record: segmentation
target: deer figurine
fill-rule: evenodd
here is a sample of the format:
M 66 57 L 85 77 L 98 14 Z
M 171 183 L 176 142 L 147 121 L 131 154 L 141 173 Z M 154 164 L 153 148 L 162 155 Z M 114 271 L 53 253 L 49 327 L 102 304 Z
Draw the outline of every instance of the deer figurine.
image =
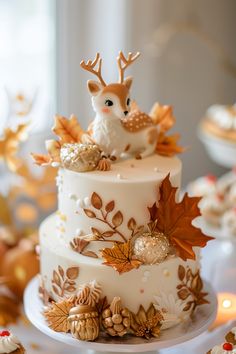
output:
M 95 143 L 99 145 L 105 154 L 114 160 L 128 154 L 133 154 L 137 158 L 143 158 L 151 154 L 155 151 L 156 143 L 158 134 L 156 126 L 148 115 L 137 110 L 130 112 L 131 107 L 130 90 L 132 83 L 132 77 L 124 78 L 124 73 L 127 67 L 133 63 L 139 56 L 139 51 L 135 54 L 129 53 L 127 59 L 121 51 L 117 59 L 119 74 L 119 83 L 106 84 L 102 77 L 101 72 L 102 60 L 98 52 L 93 61 L 89 60 L 86 64 L 83 60 L 79 65 L 84 69 L 96 75 L 99 81 L 89 80 L 87 83 L 88 89 L 92 97 L 92 102 L 93 108 L 96 113 L 95 118 L 89 128 L 89 132 L 92 139 Z M 98 69 L 95 69 L 98 63 Z

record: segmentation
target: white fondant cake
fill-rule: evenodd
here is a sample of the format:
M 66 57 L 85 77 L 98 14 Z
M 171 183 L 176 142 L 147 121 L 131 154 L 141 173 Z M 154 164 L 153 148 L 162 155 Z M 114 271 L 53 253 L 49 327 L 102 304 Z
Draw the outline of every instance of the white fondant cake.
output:
M 40 229 L 40 256 L 42 281 L 40 292 L 43 299 L 52 299 L 58 303 L 59 308 L 63 308 L 63 316 L 56 305 L 52 305 L 45 315 L 51 327 L 59 331 L 69 332 L 78 339 L 93 340 L 97 338 L 101 329 L 111 336 L 122 336 L 128 333 L 147 338 L 159 336 L 161 328 L 166 329 L 188 319 L 198 305 L 208 304 L 207 297 L 199 272 L 199 247 L 204 247 L 210 239 L 192 224 L 195 217 L 199 216 L 198 199 L 185 195 L 181 202 L 178 197 L 181 181 L 181 161 L 174 156 L 183 149 L 177 145 L 178 136 L 167 136 L 166 132 L 171 128 L 175 120 L 170 106 L 155 104 L 149 116 L 140 111 L 135 104 L 131 105 L 129 91 L 133 80 L 129 77 L 124 80 L 124 70 L 139 56 L 130 53 L 127 58 L 120 52 L 118 59 L 120 83 L 106 85 L 101 75 L 101 60 L 98 53 L 93 62 L 81 63 L 82 68 L 98 76 L 99 82 L 90 80 L 88 84 L 96 116 L 87 132 L 83 132 L 75 116 L 68 119 L 57 115 L 53 130 L 60 138 L 56 141 L 50 141 L 46 144 L 49 155 L 32 155 L 38 165 L 49 164 L 60 167 L 57 179 L 58 193 L 58 211 L 43 222 Z M 55 312 L 61 321 L 59 327 L 55 320 Z
M 179 188 L 181 181 L 181 161 L 175 157 L 166 157 L 153 155 L 141 160 L 130 159 L 115 163 L 112 167 L 112 170 L 106 172 L 96 171 L 80 173 L 64 169 L 60 169 L 57 177 L 58 189 L 58 197 L 57 232 L 60 238 L 64 240 L 65 244 L 69 244 L 75 236 L 81 236 L 91 234 L 91 227 L 94 227 L 103 232 L 107 230 L 107 225 L 103 222 L 94 218 L 88 218 L 83 209 L 95 211 L 99 220 L 102 216 L 102 212 L 106 213 L 105 205 L 111 201 L 115 201 L 114 210 L 119 211 L 123 214 L 123 222 L 120 226 L 119 230 L 124 234 L 128 231 L 127 225 L 129 218 L 134 218 L 139 226 L 147 224 L 149 218 L 147 206 L 151 207 L 155 201 L 159 198 L 159 186 L 169 172 L 172 185 Z M 92 207 L 91 202 L 91 197 L 94 192 L 98 194 L 102 199 L 103 205 L 100 211 Z M 110 239 L 120 239 L 119 235 L 115 234 Z

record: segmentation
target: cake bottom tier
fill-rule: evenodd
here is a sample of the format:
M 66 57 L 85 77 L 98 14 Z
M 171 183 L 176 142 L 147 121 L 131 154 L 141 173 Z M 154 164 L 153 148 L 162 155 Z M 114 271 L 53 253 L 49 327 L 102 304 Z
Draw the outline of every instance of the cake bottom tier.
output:
M 40 229 L 40 251 L 41 273 L 45 288 L 54 300 L 58 300 L 72 295 L 77 293 L 80 285 L 90 282 L 94 280 L 101 286 L 103 295 L 107 297 L 109 304 L 115 296 L 120 296 L 123 306 L 136 313 L 141 305 L 147 310 L 151 303 L 156 303 L 172 315 L 182 318 L 190 315 L 192 307 L 189 304 L 186 311 L 186 305 L 192 300 L 191 289 L 194 282 L 200 286 L 201 282 L 199 274 L 199 261 L 184 261 L 177 257 L 171 258 L 160 264 L 154 265 L 143 265 L 138 268 L 126 273 L 120 275 L 111 267 L 102 264 L 103 260 L 84 256 L 72 250 L 69 245 L 65 245 L 60 239 L 56 237 L 56 219 L 54 214 L 43 222 Z

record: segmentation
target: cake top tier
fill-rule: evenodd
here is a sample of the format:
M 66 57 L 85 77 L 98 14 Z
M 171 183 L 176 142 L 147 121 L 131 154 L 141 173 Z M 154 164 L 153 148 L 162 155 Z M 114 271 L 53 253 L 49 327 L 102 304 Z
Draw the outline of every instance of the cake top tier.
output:
M 92 101 L 92 105 L 96 116 L 85 132 L 82 128 L 73 114 L 69 119 L 58 115 L 55 118 L 55 124 L 52 131 L 60 138 L 57 140 L 50 140 L 46 142 L 46 147 L 49 155 L 43 155 L 33 154 L 33 158 L 38 165 L 50 164 L 56 167 L 61 166 L 68 169 L 79 172 L 92 171 L 90 170 L 106 171 L 112 169 L 111 165 L 125 159 L 129 160 L 134 158 L 139 159 L 143 159 L 155 153 L 165 156 L 172 156 L 183 151 L 182 147 L 178 146 L 178 134 L 170 136 L 165 135 L 175 122 L 175 118 L 171 106 L 155 103 L 148 114 L 142 111 L 135 102 L 131 100 L 130 90 L 132 85 L 132 77 L 124 77 L 125 70 L 139 57 L 140 53 L 129 53 L 127 57 L 121 52 L 117 58 L 119 77 L 119 81 L 115 83 L 106 84 L 102 76 L 102 59 L 97 52 L 95 59 L 81 62 L 81 68 L 95 75 L 98 80 L 89 80 L 87 84 Z

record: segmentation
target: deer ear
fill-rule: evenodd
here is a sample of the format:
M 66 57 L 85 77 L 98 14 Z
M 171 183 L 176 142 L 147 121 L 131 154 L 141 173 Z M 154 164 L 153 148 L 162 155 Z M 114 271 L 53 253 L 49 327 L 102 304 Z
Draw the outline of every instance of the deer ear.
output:
M 132 84 L 133 78 L 130 76 L 129 76 L 124 80 L 123 84 L 124 84 L 127 88 L 129 91 Z
M 90 80 L 87 82 L 87 86 L 89 91 L 92 96 L 96 96 L 103 88 L 103 85 L 100 83 L 96 81 Z

